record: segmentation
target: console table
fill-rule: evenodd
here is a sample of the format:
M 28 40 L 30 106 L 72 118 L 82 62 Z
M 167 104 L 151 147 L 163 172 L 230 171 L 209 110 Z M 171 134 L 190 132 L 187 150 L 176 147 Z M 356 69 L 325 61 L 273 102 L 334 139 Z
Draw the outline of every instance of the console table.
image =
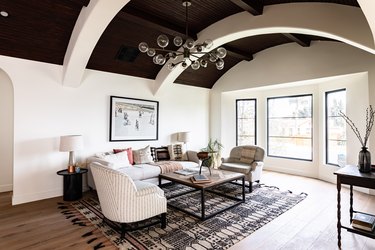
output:
M 365 173 L 360 173 L 357 166 L 349 165 L 343 168 L 342 168 L 334 173 L 337 177 L 337 215 L 338 223 L 337 221 L 338 243 L 338 247 L 341 248 L 341 228 L 347 229 L 347 231 L 358 234 L 375 239 L 375 232 L 369 232 L 351 227 L 350 225 L 353 217 L 353 213 L 359 213 L 359 211 L 353 210 L 353 186 L 363 187 L 366 188 L 375 189 L 375 172 Z M 350 185 L 350 220 L 349 226 L 343 226 L 341 223 L 341 198 L 340 193 L 342 184 L 346 184 Z M 366 213 L 360 212 L 364 214 Z
M 63 200 L 66 201 L 73 201 L 82 198 L 82 174 L 86 173 L 89 171 L 87 169 L 81 168 L 79 172 L 77 172 L 69 173 L 68 170 L 61 170 L 56 173 L 64 177 L 63 182 L 63 190 L 64 188 L 63 196 Z

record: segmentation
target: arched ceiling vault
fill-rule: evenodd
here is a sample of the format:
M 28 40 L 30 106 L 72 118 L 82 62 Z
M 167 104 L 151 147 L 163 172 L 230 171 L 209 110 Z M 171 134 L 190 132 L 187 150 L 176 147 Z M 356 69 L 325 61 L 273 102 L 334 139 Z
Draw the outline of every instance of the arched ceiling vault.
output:
M 154 65 L 148 56 L 138 53 L 137 48 L 139 42 L 146 41 L 152 46 L 156 46 L 156 37 L 163 32 L 172 39 L 176 34 L 183 35 L 185 31 L 185 13 L 180 0 L 58 0 L 28 1 L 16 0 L 12 1 L 0 0 L 1 9 L 9 12 L 9 16 L 0 20 L 0 55 L 10 56 L 63 65 L 62 82 L 64 86 L 79 87 L 84 81 L 85 68 L 151 79 L 155 79 L 154 93 L 173 83 L 211 88 L 220 77 L 242 60 L 256 60 L 256 53 L 268 48 L 292 42 L 308 48 L 315 40 L 343 42 L 374 54 L 375 4 L 372 0 L 321 0 L 210 0 L 201 1 L 192 0 L 192 5 L 189 9 L 189 35 L 197 40 L 212 39 L 215 47 L 224 46 L 228 51 L 228 55 L 225 59 L 225 68 L 220 72 L 213 66 L 193 72 L 191 68 L 170 71 L 161 66 Z

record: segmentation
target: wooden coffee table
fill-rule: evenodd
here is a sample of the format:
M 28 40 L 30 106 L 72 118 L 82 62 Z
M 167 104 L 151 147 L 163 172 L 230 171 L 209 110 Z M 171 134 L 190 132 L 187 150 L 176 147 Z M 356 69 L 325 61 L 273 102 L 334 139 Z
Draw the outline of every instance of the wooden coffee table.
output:
M 209 219 L 217 214 L 225 211 L 244 202 L 245 202 L 245 178 L 244 174 L 221 170 L 214 170 L 211 175 L 207 174 L 206 176 L 212 181 L 208 183 L 194 183 L 190 180 L 193 175 L 186 176 L 174 173 L 167 173 L 159 175 L 159 186 L 161 186 L 162 179 L 168 180 L 183 185 L 194 188 L 195 189 L 167 198 L 170 199 L 190 193 L 199 190 L 201 194 L 201 216 L 190 212 L 176 206 L 170 202 L 168 202 L 168 205 L 178 210 L 182 211 L 202 220 Z M 208 192 L 213 193 L 219 196 L 224 197 L 236 201 L 236 202 L 224 208 L 207 215 L 206 216 L 205 209 L 205 193 Z M 217 192 L 208 188 L 216 187 L 229 182 L 235 181 L 236 180 L 242 180 L 242 199 Z

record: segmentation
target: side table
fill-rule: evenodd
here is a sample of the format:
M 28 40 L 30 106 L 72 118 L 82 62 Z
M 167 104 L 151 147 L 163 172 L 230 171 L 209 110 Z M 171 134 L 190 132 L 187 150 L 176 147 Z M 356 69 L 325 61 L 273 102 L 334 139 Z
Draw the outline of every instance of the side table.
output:
M 375 174 L 370 172 L 371 173 L 363 173 L 359 172 L 358 167 L 352 165 L 348 165 L 345 167 L 340 169 L 334 173 L 337 177 L 337 226 L 338 246 L 341 250 L 341 228 L 343 228 L 350 232 L 362 235 L 370 238 L 375 239 L 375 232 L 367 232 L 367 231 L 354 228 L 350 225 L 352 222 L 353 217 L 353 213 L 361 213 L 366 214 L 362 212 L 354 210 L 353 207 L 353 186 L 375 189 Z M 341 197 L 340 193 L 342 184 L 346 184 L 350 186 L 350 205 L 349 212 L 350 216 L 348 226 L 341 225 Z M 369 214 L 368 215 L 374 216 L 375 215 Z
M 63 176 L 63 200 L 66 201 L 73 201 L 82 198 L 82 174 L 86 173 L 89 171 L 86 169 L 82 169 L 81 167 L 80 172 L 77 172 L 69 173 L 67 169 L 58 171 L 57 174 Z

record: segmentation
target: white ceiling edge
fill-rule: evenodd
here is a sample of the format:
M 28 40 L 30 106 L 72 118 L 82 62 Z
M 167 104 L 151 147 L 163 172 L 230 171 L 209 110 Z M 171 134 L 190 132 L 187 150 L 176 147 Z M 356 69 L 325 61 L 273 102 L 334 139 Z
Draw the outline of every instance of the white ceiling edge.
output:
M 297 33 L 327 37 L 346 43 L 366 51 L 375 55 L 375 49 L 374 41 L 370 27 L 360 8 L 342 5 L 326 3 L 292 3 L 276 5 L 266 6 L 262 15 L 254 16 L 245 11 L 228 17 L 213 24 L 201 31 L 198 35 L 198 41 L 203 41 L 210 38 L 214 43 L 214 49 L 226 43 L 246 37 L 265 34 L 278 33 Z M 154 96 L 161 89 L 171 85 L 184 70 L 181 66 L 171 71 L 164 65 L 156 77 L 155 81 Z

